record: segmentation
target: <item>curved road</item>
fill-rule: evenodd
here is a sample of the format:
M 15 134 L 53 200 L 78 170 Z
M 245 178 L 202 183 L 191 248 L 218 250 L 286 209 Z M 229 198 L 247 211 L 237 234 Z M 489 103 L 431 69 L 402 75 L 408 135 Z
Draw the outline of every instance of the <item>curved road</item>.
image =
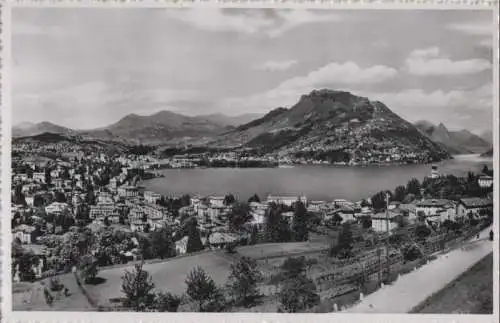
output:
M 380 289 L 372 294 L 368 295 L 360 302 L 341 312 L 346 313 L 408 313 L 414 308 L 433 294 L 439 291 L 462 274 L 479 261 L 493 251 L 493 244 L 489 239 L 489 232 L 492 228 L 491 227 L 484 230 L 480 233 L 480 241 L 475 237 L 467 244 L 463 247 L 438 256 L 436 259 L 414 271 L 400 277 L 390 285 Z

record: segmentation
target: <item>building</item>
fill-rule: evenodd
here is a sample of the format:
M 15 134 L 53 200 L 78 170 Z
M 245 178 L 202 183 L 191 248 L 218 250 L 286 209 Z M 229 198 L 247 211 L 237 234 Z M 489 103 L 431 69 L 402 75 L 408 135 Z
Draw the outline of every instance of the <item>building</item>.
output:
M 122 197 L 126 198 L 137 197 L 139 194 L 139 190 L 137 187 L 133 186 L 119 186 L 117 190 L 119 196 Z
M 432 217 L 437 216 L 442 213 L 442 210 L 447 210 L 456 207 L 452 201 L 444 199 L 424 199 L 417 202 L 415 211 L 417 216 L 422 215 L 426 217 Z
M 333 215 L 337 214 L 338 215 L 344 220 L 342 222 L 350 221 L 354 221 L 355 219 L 355 211 L 353 208 L 346 206 L 345 206 L 333 211 Z
M 224 232 L 215 232 L 211 234 L 210 234 L 208 238 L 204 238 L 202 242 L 205 244 L 203 245 L 208 245 L 211 247 L 218 248 L 222 248 L 229 244 L 238 242 L 241 238 L 233 234 L 228 233 Z
M 30 244 L 34 243 L 36 238 L 35 233 L 36 229 L 34 226 L 24 225 L 26 224 L 21 224 L 13 229 L 12 232 L 14 240 L 19 239 L 22 244 Z
M 90 213 L 89 215 L 90 219 L 103 219 L 107 217 L 111 217 L 119 214 L 114 203 L 112 202 L 100 202 L 96 204 L 98 205 L 92 205 L 90 208 Z
M 478 179 L 478 185 L 482 188 L 489 188 L 493 186 L 493 177 L 486 175 L 480 175 Z
M 225 198 L 224 196 L 210 196 L 208 199 L 210 205 L 214 207 L 222 207 L 224 206 L 224 202 Z
M 285 205 L 287 206 L 291 206 L 298 201 L 302 202 L 305 205 L 307 205 L 307 198 L 304 196 L 278 196 L 268 195 L 267 200 L 268 204 L 272 203 Z
M 184 237 L 175 243 L 176 247 L 175 246 L 177 255 L 181 255 L 186 253 L 187 251 L 187 247 L 188 237 L 186 236 Z
M 67 215 L 71 213 L 71 211 L 69 205 L 66 203 L 56 202 L 54 202 L 44 208 L 47 214 L 58 215 Z
M 46 182 L 45 173 L 41 172 L 36 172 L 34 173 L 33 174 L 33 179 L 36 183 L 37 182 L 45 184 Z
M 104 192 L 99 192 L 97 198 L 97 203 L 113 203 L 113 197 L 110 193 Z
M 144 193 L 144 197 L 145 201 L 152 204 L 156 204 L 161 198 L 161 194 L 150 191 L 145 191 Z
M 346 206 L 351 206 L 352 204 L 352 203 L 344 199 L 335 199 L 333 202 L 335 207 L 338 208 L 340 208 Z
M 430 178 L 434 179 L 439 177 L 440 175 L 438 170 L 438 166 L 436 165 L 432 165 L 431 170 Z
M 318 212 L 322 210 L 326 206 L 326 202 L 324 201 L 310 201 L 308 205 L 308 206 L 307 210 L 313 212 Z
M 13 182 L 24 182 L 28 180 L 28 174 L 24 173 L 18 173 L 13 175 Z
M 484 210 L 486 211 L 493 210 L 493 202 L 491 199 L 474 197 L 475 198 L 462 198 L 459 202 L 457 208 L 457 216 L 462 217 L 467 216 L 469 213 L 475 216 L 479 216 L 481 211 Z
M 382 216 L 379 213 L 371 218 L 373 230 L 377 232 L 387 232 L 387 230 L 391 231 L 397 228 L 398 226 L 397 222 L 394 219 L 394 218 Z
M 27 205 L 27 206 L 32 207 L 34 206 L 34 196 L 32 195 L 26 195 L 25 197 L 25 201 Z

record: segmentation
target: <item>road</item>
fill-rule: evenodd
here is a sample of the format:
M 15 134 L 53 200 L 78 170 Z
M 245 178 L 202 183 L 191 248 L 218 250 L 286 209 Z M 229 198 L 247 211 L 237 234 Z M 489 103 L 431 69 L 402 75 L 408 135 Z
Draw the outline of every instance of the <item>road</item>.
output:
M 408 313 L 416 306 L 457 278 L 464 272 L 493 251 L 493 244 L 488 238 L 491 227 L 481 231 L 479 242 L 475 237 L 465 246 L 441 255 L 436 259 L 414 271 L 400 277 L 390 285 L 384 287 L 372 294 L 365 296 L 363 300 L 342 312 L 349 313 Z

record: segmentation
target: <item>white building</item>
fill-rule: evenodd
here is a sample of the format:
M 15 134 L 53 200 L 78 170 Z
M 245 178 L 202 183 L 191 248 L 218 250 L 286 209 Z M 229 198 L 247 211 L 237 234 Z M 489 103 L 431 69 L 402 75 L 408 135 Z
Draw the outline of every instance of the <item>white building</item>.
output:
M 224 205 L 224 201 L 225 197 L 223 196 L 210 196 L 208 200 L 210 205 L 216 207 L 223 207 Z
M 45 208 L 46 213 L 48 214 L 59 215 L 70 214 L 71 212 L 69 205 L 66 203 L 57 202 L 53 202 Z
M 41 172 L 35 172 L 37 173 L 33 173 L 33 180 L 36 182 L 42 183 L 46 183 L 45 178 L 45 173 Z
M 424 199 L 417 202 L 416 205 L 416 214 L 417 216 L 422 213 L 427 217 L 439 215 L 443 209 L 446 210 L 450 208 L 454 208 L 455 206 L 453 202 L 449 200 L 443 199 Z
M 16 227 L 12 230 L 13 236 L 14 239 L 18 239 L 24 244 L 32 244 L 34 241 L 35 236 L 34 238 L 35 227 L 23 224 Z
M 397 228 L 398 224 L 390 218 L 387 218 L 383 216 L 373 216 L 371 219 L 372 223 L 372 227 L 374 231 L 379 232 L 387 232 L 387 228 L 390 232 L 391 231 Z
M 161 198 L 161 194 L 150 191 L 145 191 L 144 193 L 144 197 L 145 201 L 152 204 L 156 204 Z
M 493 210 L 493 202 L 491 199 L 474 197 L 474 198 L 461 198 L 457 207 L 457 215 L 461 217 L 467 216 L 469 213 L 477 217 L 482 210 Z
M 267 203 L 271 203 L 280 204 L 288 206 L 291 206 L 298 201 L 302 202 L 305 205 L 307 205 L 307 198 L 304 196 L 277 196 L 269 195 L 267 198 Z
M 489 188 L 493 186 L 493 177 L 486 175 L 480 175 L 478 179 L 478 185 L 482 188 Z
M 130 198 L 131 197 L 137 197 L 139 194 L 139 190 L 137 187 L 133 186 L 119 186 L 117 190 L 120 197 Z

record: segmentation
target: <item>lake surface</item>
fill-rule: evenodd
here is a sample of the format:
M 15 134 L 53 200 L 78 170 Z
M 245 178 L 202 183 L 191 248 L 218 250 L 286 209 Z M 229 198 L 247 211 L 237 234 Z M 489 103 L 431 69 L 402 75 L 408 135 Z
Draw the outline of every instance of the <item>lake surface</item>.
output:
M 160 171 L 165 177 L 148 180 L 142 183 L 145 188 L 165 195 L 172 195 L 176 196 L 184 194 L 194 195 L 199 194 L 204 196 L 213 194 L 220 195 L 231 193 L 245 200 L 256 192 L 263 199 L 269 194 L 305 194 L 309 200 L 329 200 L 340 198 L 355 200 L 371 196 L 381 190 L 387 189 L 392 190 L 399 185 L 406 185 L 407 181 L 414 177 L 421 181 L 431 173 L 431 165 L 403 165 L 356 167 L 347 167 L 324 165 L 304 165 L 291 168 L 223 168 L 201 169 L 170 169 Z M 459 155 L 453 159 L 437 163 L 440 173 L 462 176 L 469 171 L 480 172 L 485 164 L 491 169 L 493 162 L 493 158 L 484 158 L 477 155 Z

